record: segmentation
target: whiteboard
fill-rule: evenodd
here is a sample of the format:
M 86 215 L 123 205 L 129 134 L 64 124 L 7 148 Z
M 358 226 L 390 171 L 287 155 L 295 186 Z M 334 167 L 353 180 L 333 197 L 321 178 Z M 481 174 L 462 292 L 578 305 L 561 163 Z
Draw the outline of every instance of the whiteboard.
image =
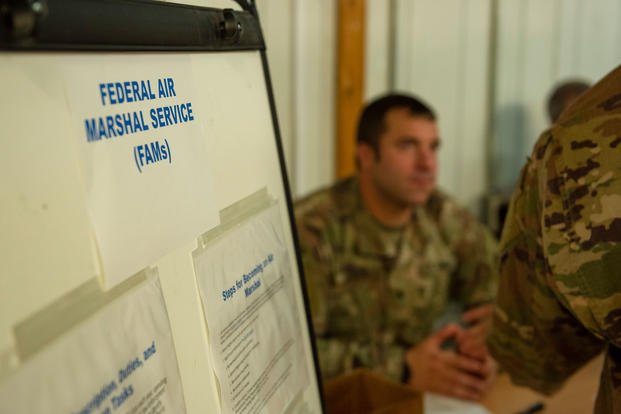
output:
M 94 398 L 82 398 L 72 412 L 95 412 L 107 403 L 113 412 L 147 407 L 137 400 L 139 377 L 140 372 L 169 372 L 168 391 L 173 379 L 183 391 L 181 403 L 174 398 L 160 402 L 171 412 L 182 405 L 188 413 L 225 412 L 213 348 L 216 338 L 209 336 L 207 321 L 213 319 L 197 278 L 195 258 L 199 252 L 209 252 L 211 240 L 222 238 L 259 219 L 263 211 L 276 211 L 267 232 L 276 231 L 288 260 L 284 265 L 300 357 L 291 363 L 302 368 L 303 380 L 286 404 L 263 406 L 262 412 L 322 412 L 320 388 L 292 219 L 292 208 L 265 57 L 265 49 L 254 9 L 242 2 L 226 5 L 235 11 L 154 2 L 118 1 L 48 1 L 44 10 L 16 11 L 13 25 L 0 24 L 0 135 L 1 139 L 0 312 L 0 411 L 5 411 L 2 389 L 19 389 L 25 396 L 33 385 L 28 376 L 46 372 L 63 357 L 63 349 L 78 349 L 63 376 L 43 378 L 52 396 L 71 406 L 72 396 L 64 396 L 62 377 L 71 382 L 80 376 L 80 359 L 99 352 L 113 359 L 124 352 L 101 332 L 127 335 L 126 342 L 133 345 L 132 326 L 105 314 L 167 315 L 168 323 L 157 320 L 154 336 L 171 350 L 166 357 L 146 331 L 135 344 L 128 361 L 113 367 L 99 366 L 92 371 L 112 369 L 112 375 L 90 385 Z M 148 392 L 162 391 L 161 381 Z M 235 262 L 248 253 L 241 248 Z M 139 293 L 148 286 L 157 293 Z M 90 345 L 88 337 L 104 338 Z M 159 371 L 156 366 L 155 358 L 163 358 Z

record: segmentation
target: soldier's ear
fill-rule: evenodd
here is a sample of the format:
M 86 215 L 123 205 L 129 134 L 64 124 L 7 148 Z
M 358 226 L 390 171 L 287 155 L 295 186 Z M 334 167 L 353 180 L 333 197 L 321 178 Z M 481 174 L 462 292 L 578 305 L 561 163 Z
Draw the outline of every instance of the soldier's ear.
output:
M 375 152 L 373 148 L 369 145 L 365 143 L 361 143 L 357 145 L 356 154 L 359 168 L 363 171 L 371 166 L 375 162 L 376 158 Z

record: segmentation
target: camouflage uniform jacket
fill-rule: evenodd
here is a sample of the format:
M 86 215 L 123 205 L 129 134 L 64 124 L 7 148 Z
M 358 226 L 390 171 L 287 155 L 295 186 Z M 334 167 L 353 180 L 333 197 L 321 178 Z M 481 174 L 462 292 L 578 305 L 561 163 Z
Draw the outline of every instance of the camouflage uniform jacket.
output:
M 595 412 L 621 413 L 621 243 L 621 115 L 621 67 L 591 89 L 564 113 L 558 123 L 540 137 L 522 174 L 512 199 L 501 242 L 500 285 L 489 343 L 492 353 L 518 384 L 526 385 L 548 394 L 558 390 L 564 379 L 606 347 L 607 351 Z
M 371 368 L 396 380 L 401 380 L 404 369 L 404 351 L 431 334 L 433 320 L 442 315 L 451 297 L 468 307 L 491 301 L 495 293 L 497 252 L 495 240 L 472 216 L 443 194 L 435 192 L 426 206 L 417 209 L 408 225 L 399 229 L 384 227 L 363 206 L 356 178 L 351 178 L 299 201 L 296 207 L 296 218 L 322 373 L 324 377 L 336 376 L 357 367 Z

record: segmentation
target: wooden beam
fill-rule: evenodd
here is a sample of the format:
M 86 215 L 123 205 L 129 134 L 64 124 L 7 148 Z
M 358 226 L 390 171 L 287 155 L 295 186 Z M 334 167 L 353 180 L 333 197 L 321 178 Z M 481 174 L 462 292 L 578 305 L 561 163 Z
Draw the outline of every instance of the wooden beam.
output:
M 338 47 L 336 113 L 337 111 L 336 128 L 336 172 L 337 178 L 343 178 L 352 174 L 355 170 L 355 135 L 358 116 L 363 102 L 364 85 L 365 47 L 365 6 L 366 0 L 338 0 L 338 20 L 337 37 Z

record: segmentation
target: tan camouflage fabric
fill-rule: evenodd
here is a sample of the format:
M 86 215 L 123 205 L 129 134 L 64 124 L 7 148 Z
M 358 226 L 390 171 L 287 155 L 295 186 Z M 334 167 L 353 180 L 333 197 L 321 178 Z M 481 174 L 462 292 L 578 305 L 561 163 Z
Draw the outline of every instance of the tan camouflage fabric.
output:
M 434 193 L 427 205 L 418 209 L 407 226 L 395 229 L 383 226 L 363 208 L 356 178 L 351 178 L 299 201 L 295 210 L 307 287 L 309 293 L 322 375 L 327 378 L 343 374 L 357 367 L 368 368 L 400 381 L 404 371 L 404 351 L 430 334 L 434 320 L 443 314 L 450 298 L 458 300 L 467 307 L 491 301 L 496 289 L 497 249 L 495 239 L 469 214 L 440 192 Z
M 512 199 L 501 242 L 500 285 L 489 343 L 492 353 L 516 383 L 529 386 L 546 394 L 556 391 L 567 377 L 605 348 L 607 355 L 595 410 L 599 413 L 621 413 L 621 244 L 621 106 L 621 69 L 617 69 L 590 90 L 564 113 L 558 123 L 540 137 L 522 174 Z

